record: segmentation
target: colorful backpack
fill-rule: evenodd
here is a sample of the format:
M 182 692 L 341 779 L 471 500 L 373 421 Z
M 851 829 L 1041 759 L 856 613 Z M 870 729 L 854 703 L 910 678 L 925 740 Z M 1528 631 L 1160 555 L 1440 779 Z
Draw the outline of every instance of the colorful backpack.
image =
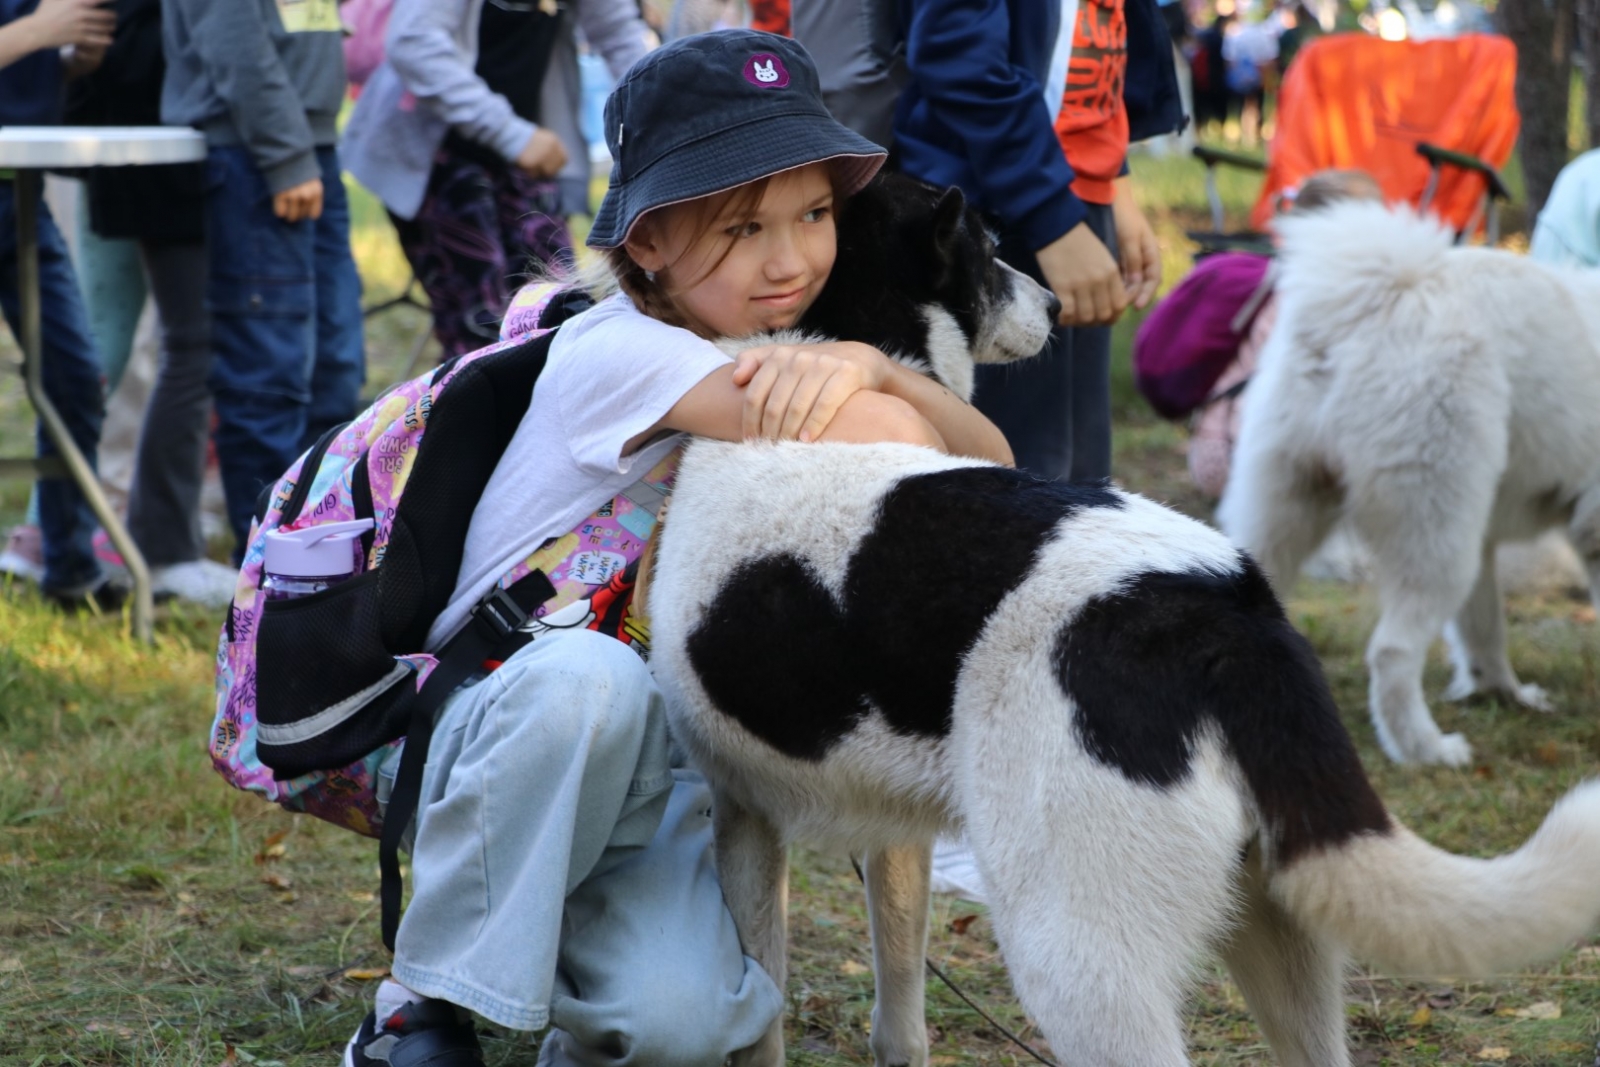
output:
M 1222 252 L 1200 259 L 1187 277 L 1162 299 L 1138 327 L 1132 347 L 1136 386 L 1158 414 L 1169 419 L 1183 419 L 1207 399 L 1216 381 L 1233 360 L 1259 308 L 1271 290 L 1270 257 L 1252 253 Z
M 209 746 L 213 764 L 232 785 L 381 840 L 384 939 L 391 947 L 401 902 L 397 848 L 415 809 L 433 718 L 451 690 L 550 628 L 588 626 L 646 650 L 648 630 L 629 610 L 636 571 L 676 471 L 677 451 L 573 531 L 550 541 L 505 575 L 473 609 L 470 621 L 440 649 L 424 650 L 428 631 L 453 594 L 474 506 L 524 415 L 559 322 L 589 304 L 587 296 L 548 285 L 526 289 L 507 320 L 509 337 L 388 390 L 352 422 L 328 431 L 263 497 L 216 654 L 217 705 Z M 365 571 L 310 597 L 268 601 L 261 592 L 266 533 L 368 518 L 375 524 L 361 539 Z M 380 803 L 379 778 L 395 777 L 386 807 Z

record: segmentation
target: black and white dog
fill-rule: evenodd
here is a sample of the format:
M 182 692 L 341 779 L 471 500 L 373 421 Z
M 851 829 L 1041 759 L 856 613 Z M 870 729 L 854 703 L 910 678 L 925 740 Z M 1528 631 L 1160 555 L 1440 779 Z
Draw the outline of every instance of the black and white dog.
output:
M 1207 947 L 1219 947 L 1282 1064 L 1311 1067 L 1348 1064 L 1340 976 L 1346 953 L 1406 973 L 1481 974 L 1551 955 L 1590 930 L 1600 915 L 1600 786 L 1586 785 L 1562 801 L 1523 849 L 1495 860 L 1460 858 L 1435 849 L 1394 822 L 1369 784 L 1307 643 L 1294 631 L 1257 566 L 1215 531 L 1132 494 L 1106 487 L 1073 487 L 911 446 L 695 444 L 684 457 L 649 596 L 656 672 L 669 696 L 674 732 L 714 784 L 718 871 L 745 948 L 782 986 L 786 972 L 786 845 L 797 838 L 864 853 L 878 991 L 870 1042 L 878 1065 L 923 1065 L 928 1055 L 923 1003 L 930 842 L 938 831 L 963 825 L 989 891 L 996 932 L 1019 997 L 1065 1062 L 1078 1067 L 1172 1067 L 1187 1063 L 1181 1011 L 1189 968 Z M 841 254 L 842 270 L 865 270 L 873 283 L 842 294 L 828 329 L 843 336 L 916 346 L 933 373 L 965 395 L 971 368 L 946 347 L 958 331 L 965 360 L 1024 355 L 1006 338 L 1041 337 L 1048 297 L 993 265 L 993 245 L 959 201 L 921 193 L 851 207 L 882 212 L 882 229 L 866 266 Z M 770 1067 L 783 1063 L 780 1025 L 741 1060 Z

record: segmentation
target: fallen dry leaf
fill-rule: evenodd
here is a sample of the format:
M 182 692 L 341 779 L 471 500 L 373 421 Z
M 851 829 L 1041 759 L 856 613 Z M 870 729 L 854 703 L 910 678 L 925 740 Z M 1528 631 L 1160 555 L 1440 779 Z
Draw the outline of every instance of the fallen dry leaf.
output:
M 1582 605 L 1575 608 L 1572 613 L 1572 620 L 1577 623 L 1586 624 L 1591 624 L 1597 622 L 1597 616 L 1595 608 L 1591 605 Z
M 1525 1008 L 1512 1011 L 1514 1018 L 1545 1021 L 1560 1019 L 1563 1011 L 1558 1003 L 1550 1001 L 1543 1001 L 1534 1003 Z
M 383 966 L 365 968 L 357 967 L 348 968 L 343 973 L 344 977 L 352 980 L 365 981 L 385 978 L 389 973 L 388 967 Z
M 22 971 L 24 965 L 19 957 L 0 957 L 0 973 L 8 973 Z
M 286 848 L 282 843 L 288 834 L 288 830 L 279 830 L 264 838 L 261 847 L 255 855 L 254 860 L 258 865 L 276 861 L 283 858 L 286 854 Z
M 846 959 L 840 964 L 838 969 L 840 973 L 849 976 L 856 976 L 867 973 L 869 969 L 867 966 L 854 959 Z
M 1511 1052 L 1507 1047 L 1483 1047 L 1477 1052 L 1476 1057 L 1479 1061 L 1496 1062 L 1503 1062 L 1510 1058 Z
M 972 923 L 978 919 L 980 915 L 974 914 L 969 914 L 954 918 L 950 921 L 949 926 L 950 930 L 958 935 L 965 935 Z
M 260 881 L 278 890 L 287 891 L 292 889 L 292 881 L 286 875 L 273 871 L 269 871 L 262 876 Z
M 1559 745 L 1552 741 L 1546 741 L 1535 747 L 1534 754 L 1538 761 L 1547 766 L 1555 766 L 1562 762 L 1562 753 Z
M 1416 1010 L 1410 1017 L 1407 1024 L 1412 1027 L 1422 1027 L 1431 1024 L 1432 1011 L 1429 1006 L 1423 1005 Z

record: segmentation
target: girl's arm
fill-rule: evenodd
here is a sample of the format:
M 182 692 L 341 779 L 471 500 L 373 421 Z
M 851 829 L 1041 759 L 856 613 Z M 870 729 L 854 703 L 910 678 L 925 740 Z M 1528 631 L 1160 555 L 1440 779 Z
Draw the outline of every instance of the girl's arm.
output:
M 506 98 L 492 91 L 475 72 L 462 49 L 460 38 L 464 32 L 476 37 L 477 27 L 462 29 L 469 12 L 482 9 L 468 0 L 396 0 L 386 36 L 384 56 L 422 108 L 445 121 L 467 139 L 496 151 L 509 162 L 515 162 L 539 127 L 516 115 Z
M 1001 432 L 988 418 L 941 383 L 908 367 L 891 361 L 892 373 L 881 392 L 905 401 L 934 427 L 946 442 L 943 451 L 953 455 L 986 459 L 1011 467 L 1015 462 L 1011 448 Z
M 1008 465 L 1013 462 L 1009 447 L 992 423 L 937 382 L 892 361 L 872 347 L 851 342 L 769 347 L 746 350 L 734 364 L 713 372 L 686 393 L 658 423 L 629 442 L 624 453 L 630 453 L 664 429 L 724 440 L 760 438 L 856 442 L 898 441 L 928 446 L 953 454 L 986 458 Z

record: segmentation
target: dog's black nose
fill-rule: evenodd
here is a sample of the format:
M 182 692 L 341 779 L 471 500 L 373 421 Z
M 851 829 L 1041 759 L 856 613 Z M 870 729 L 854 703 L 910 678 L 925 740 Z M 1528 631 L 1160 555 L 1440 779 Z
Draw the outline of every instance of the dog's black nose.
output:
M 1046 309 L 1049 320 L 1052 325 L 1058 322 L 1062 309 L 1062 304 L 1059 298 L 1052 292 Z

